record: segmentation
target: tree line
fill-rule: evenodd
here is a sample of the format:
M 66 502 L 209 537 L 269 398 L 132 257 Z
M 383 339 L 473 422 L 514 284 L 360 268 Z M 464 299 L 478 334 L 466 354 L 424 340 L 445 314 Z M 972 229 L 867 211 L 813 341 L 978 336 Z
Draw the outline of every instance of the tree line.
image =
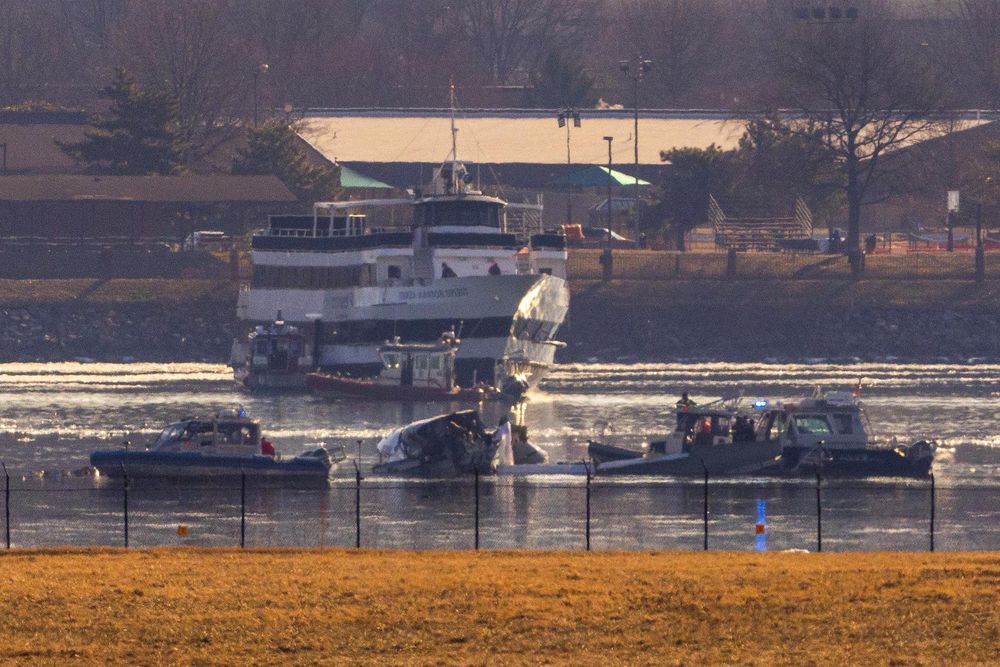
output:
M 598 101 L 631 105 L 629 82 L 619 69 L 619 62 L 640 55 L 654 63 L 641 85 L 641 105 L 650 108 L 739 108 L 759 103 L 761 97 L 788 105 L 793 99 L 765 62 L 776 37 L 787 23 L 818 25 L 832 21 L 797 18 L 803 9 L 834 7 L 855 8 L 858 18 L 891 9 L 890 29 L 912 63 L 928 62 L 951 73 L 946 84 L 955 106 L 996 108 L 1000 93 L 1000 2 L 996 0 L 887 0 L 872 10 L 870 0 L 417 0 L 7 0 L 0 1 L 0 107 L 40 101 L 91 109 L 116 67 L 125 67 L 144 85 L 164 86 L 174 94 L 190 133 L 232 117 L 250 118 L 255 96 L 261 108 L 381 106 L 446 106 L 448 80 L 455 79 L 462 106 L 591 106 Z
M 158 139 L 181 169 L 207 159 L 256 122 L 259 108 L 270 118 L 283 106 L 442 106 L 451 80 L 456 81 L 462 106 L 521 105 L 550 108 L 628 102 L 631 81 L 619 68 L 619 61 L 640 55 L 653 63 L 640 82 L 642 107 L 725 107 L 750 120 L 739 151 L 683 150 L 663 155 L 674 164 L 663 190 L 661 217 L 677 234 L 698 221 L 704 199 L 691 196 L 711 188 L 741 188 L 759 194 L 798 194 L 820 208 L 834 201 L 846 209 L 849 254 L 859 276 L 861 211 L 877 182 L 891 176 L 881 165 L 891 150 L 937 132 L 955 108 L 997 108 L 1000 97 L 1000 0 L 592 0 L 123 0 L 0 0 L 0 49 L 0 102 L 17 105 L 40 99 L 56 104 L 94 106 L 93 92 L 117 70 L 116 83 L 103 94 L 115 105 L 115 85 L 139 105 L 160 99 L 167 117 L 155 121 L 172 135 Z M 251 140 L 269 142 L 240 152 L 234 171 L 254 169 L 281 154 L 282 135 L 253 133 Z M 84 162 L 102 163 L 83 151 L 113 145 L 123 128 L 97 126 L 85 144 L 66 149 Z M 170 172 L 161 165 L 146 165 L 146 171 Z

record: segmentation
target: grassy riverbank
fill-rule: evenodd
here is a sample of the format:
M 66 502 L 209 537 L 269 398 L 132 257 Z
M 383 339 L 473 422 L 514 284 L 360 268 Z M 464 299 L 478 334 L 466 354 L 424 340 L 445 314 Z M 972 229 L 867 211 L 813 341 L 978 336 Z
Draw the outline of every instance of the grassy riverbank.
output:
M 200 664 L 291 663 L 494 664 L 525 663 L 617 664 L 780 663 L 915 664 L 998 663 L 1000 652 L 1000 555 L 932 554 L 524 553 L 174 550 L 14 552 L 0 556 L 0 616 L 3 620 L 0 662 L 156 664 L 191 662 Z

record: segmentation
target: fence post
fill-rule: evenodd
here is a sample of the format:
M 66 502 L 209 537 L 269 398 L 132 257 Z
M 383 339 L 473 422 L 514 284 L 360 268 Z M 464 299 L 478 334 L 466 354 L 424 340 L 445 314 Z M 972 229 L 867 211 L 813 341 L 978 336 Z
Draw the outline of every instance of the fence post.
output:
M 935 479 L 933 473 L 931 473 L 930 478 L 930 522 L 929 526 L 930 540 L 930 551 L 935 552 L 935 504 L 936 497 Z
M 703 518 L 703 550 L 708 552 L 709 546 L 709 473 L 707 468 L 703 462 L 704 480 L 704 495 Z
M 822 483 L 821 473 L 817 470 L 816 477 L 816 505 L 817 527 L 817 552 L 822 552 L 822 535 L 821 502 L 821 481 Z
M 474 549 L 478 552 L 480 543 L 480 475 L 478 469 L 478 465 L 474 469 L 474 482 L 475 506 Z
M 124 526 L 124 546 L 127 550 L 129 547 L 129 511 L 128 507 L 129 493 L 129 483 L 127 473 L 127 469 L 123 463 L 123 504 Z
M 585 542 L 585 547 L 586 551 L 591 551 L 591 469 L 589 463 L 585 463 L 586 475 L 586 497 Z
M 6 549 L 10 550 L 11 546 L 10 529 L 10 477 L 4 462 L 0 460 L 0 465 L 3 469 L 5 480 L 5 525 Z
M 356 460 L 354 463 L 356 470 L 356 510 L 355 514 L 356 530 L 356 539 L 355 544 L 356 548 L 360 548 L 361 544 L 361 524 L 360 501 L 360 494 L 362 477 L 360 473 L 360 469 Z
M 246 515 L 245 510 L 246 472 L 241 470 L 241 512 L 240 535 L 240 547 L 241 549 L 245 548 L 245 526 L 246 528 L 245 519 Z

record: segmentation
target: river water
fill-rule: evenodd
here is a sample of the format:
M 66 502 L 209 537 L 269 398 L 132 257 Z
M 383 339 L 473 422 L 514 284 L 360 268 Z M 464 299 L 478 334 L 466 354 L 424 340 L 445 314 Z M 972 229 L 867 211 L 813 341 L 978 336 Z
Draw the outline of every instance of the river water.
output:
M 846 390 L 862 378 L 865 404 L 879 439 L 929 437 L 937 441 L 934 500 L 927 480 L 823 481 L 817 510 L 816 480 L 758 479 L 712 480 L 709 487 L 709 542 L 712 548 L 754 549 L 759 508 L 765 512 L 767 548 L 836 549 L 922 549 L 930 547 L 932 505 L 936 549 L 1000 549 L 1000 364 L 824 364 L 678 362 L 665 364 L 562 364 L 531 394 L 524 416 L 531 440 L 547 450 L 552 460 L 583 460 L 588 438 L 603 433 L 602 441 L 638 448 L 648 434 L 665 432 L 673 420 L 671 406 L 684 388 L 700 403 L 740 392 L 748 398 L 794 399 L 815 390 Z M 360 517 L 362 544 L 371 546 L 465 548 L 475 545 L 475 482 L 377 480 L 366 474 L 375 460 L 375 441 L 397 426 L 449 410 L 449 406 L 326 400 L 304 395 L 247 395 L 236 386 L 227 367 L 209 364 L 14 363 L 0 365 L 0 457 L 11 474 L 11 528 L 13 545 L 120 544 L 124 539 L 121 483 L 82 474 L 91 450 L 147 441 L 166 423 L 181 417 L 241 405 L 260 420 L 280 451 L 292 453 L 317 444 L 345 447 L 365 478 L 357 495 L 353 461 L 341 463 L 330 490 L 254 488 L 245 491 L 244 540 L 251 545 L 355 544 Z M 705 527 L 703 480 L 597 480 L 591 487 L 590 540 L 594 548 L 703 548 Z M 480 488 L 480 545 L 487 547 L 581 548 L 587 539 L 586 481 L 556 474 L 542 478 L 482 480 Z M 130 496 L 130 544 L 235 544 L 240 538 L 241 489 L 228 485 L 144 486 L 134 483 Z M 187 536 L 178 536 L 178 525 L 188 525 Z M 487 424 L 498 417 L 486 410 Z

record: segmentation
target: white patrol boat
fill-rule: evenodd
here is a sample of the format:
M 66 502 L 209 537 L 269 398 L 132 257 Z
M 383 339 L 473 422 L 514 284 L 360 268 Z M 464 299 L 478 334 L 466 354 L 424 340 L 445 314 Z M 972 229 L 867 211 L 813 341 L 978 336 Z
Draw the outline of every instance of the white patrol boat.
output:
M 322 446 L 295 456 L 281 456 L 274 449 L 272 443 L 261 435 L 259 422 L 249 417 L 241 410 L 222 410 L 215 415 L 204 417 L 187 417 L 165 427 L 155 440 L 143 449 L 130 448 L 127 441 L 121 449 L 94 451 L 90 457 L 91 465 L 102 475 L 114 478 L 209 478 L 246 476 L 250 478 L 326 482 L 334 465 L 345 457 L 341 448 L 334 457 Z
M 524 376 L 532 385 L 549 369 L 559 342 L 554 338 L 568 310 L 565 237 L 542 232 L 540 204 L 514 204 L 472 188 L 466 167 L 458 161 L 454 138 L 451 159 L 436 170 L 428 190 L 406 199 L 348 201 L 315 203 L 312 215 L 271 216 L 268 227 L 252 235 L 252 280 L 238 299 L 238 317 L 247 331 L 274 320 L 279 309 L 287 323 L 298 327 L 309 339 L 307 346 L 317 370 L 359 377 L 375 377 L 382 366 L 377 351 L 386 340 L 398 338 L 412 343 L 434 342 L 442 332 L 453 328 L 464 341 L 455 360 L 456 383 L 467 388 L 482 383 L 500 387 L 509 376 Z M 407 226 L 373 230 L 362 210 L 378 206 L 405 207 L 413 214 Z M 236 342 L 231 360 L 235 367 L 246 359 L 246 332 Z
M 797 402 L 768 406 L 762 402 L 756 428 L 757 441 L 775 443 L 780 446 L 781 454 L 777 471 L 792 473 L 821 473 L 825 475 L 861 477 L 880 476 L 925 476 L 929 474 L 934 456 L 934 443 L 927 439 L 917 439 L 909 444 L 874 441 L 869 420 L 858 396 L 860 389 L 855 392 L 830 392 L 803 399 Z

